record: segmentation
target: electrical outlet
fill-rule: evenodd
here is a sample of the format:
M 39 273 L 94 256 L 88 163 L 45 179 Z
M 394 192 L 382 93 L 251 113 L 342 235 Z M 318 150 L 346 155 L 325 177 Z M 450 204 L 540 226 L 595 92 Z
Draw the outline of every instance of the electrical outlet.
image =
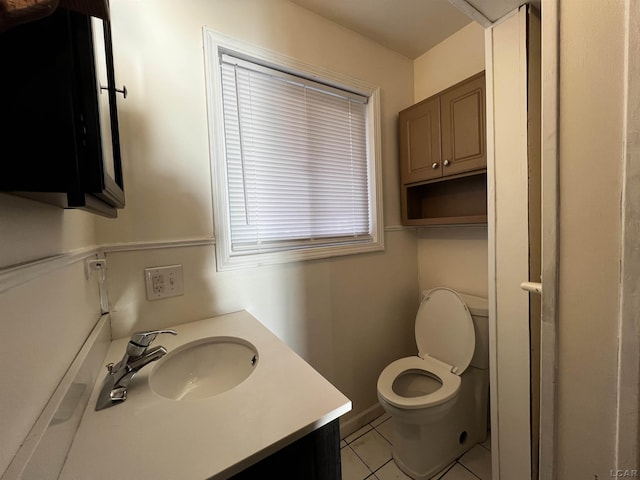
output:
M 163 298 L 182 295 L 184 294 L 183 283 L 183 274 L 182 265 L 173 265 L 169 266 L 153 267 L 144 269 L 145 275 L 145 280 L 147 296 L 147 300 L 155 300 Z
M 151 274 L 151 285 L 153 294 L 160 295 L 160 296 L 165 292 L 164 285 L 164 274 L 160 272 L 155 272 Z

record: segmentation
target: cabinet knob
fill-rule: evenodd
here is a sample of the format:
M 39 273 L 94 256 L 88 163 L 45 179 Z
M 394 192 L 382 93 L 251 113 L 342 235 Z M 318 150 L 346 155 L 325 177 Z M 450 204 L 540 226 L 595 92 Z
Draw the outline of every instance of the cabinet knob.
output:
M 440 165 L 436 162 L 434 162 L 431 166 L 432 169 L 437 169 L 439 166 Z
M 445 165 L 443 166 L 447 166 L 451 163 L 450 162 L 449 160 L 444 160 L 443 164 Z

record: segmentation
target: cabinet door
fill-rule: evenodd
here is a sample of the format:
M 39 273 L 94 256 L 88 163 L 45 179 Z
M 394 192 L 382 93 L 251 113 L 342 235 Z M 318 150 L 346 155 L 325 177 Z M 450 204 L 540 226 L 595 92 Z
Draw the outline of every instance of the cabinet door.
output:
M 485 78 L 484 72 L 444 92 L 440 98 L 441 105 L 442 153 L 443 175 L 449 175 L 486 168 L 486 137 L 485 114 Z
M 90 192 L 109 204 L 118 208 L 124 208 L 124 193 L 119 135 L 119 130 L 116 99 L 116 93 L 121 93 L 126 97 L 126 86 L 121 90 L 116 89 L 111 31 L 110 23 L 96 18 L 91 18 L 91 25 L 93 45 L 93 55 L 94 59 L 98 114 L 101 146 L 101 160 L 92 176 L 95 180 Z
M 399 113 L 401 180 L 403 184 L 411 183 L 440 177 L 442 173 L 441 167 L 440 134 L 440 105 L 438 97 L 434 97 L 419 103 Z

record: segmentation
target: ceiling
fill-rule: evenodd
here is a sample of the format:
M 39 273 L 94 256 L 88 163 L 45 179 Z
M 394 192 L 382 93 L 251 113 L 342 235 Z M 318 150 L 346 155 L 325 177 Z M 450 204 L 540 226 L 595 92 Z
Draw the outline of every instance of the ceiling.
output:
M 300 6 L 373 40 L 382 45 L 411 59 L 416 58 L 471 22 L 473 18 L 485 27 L 528 0 L 289 0 Z

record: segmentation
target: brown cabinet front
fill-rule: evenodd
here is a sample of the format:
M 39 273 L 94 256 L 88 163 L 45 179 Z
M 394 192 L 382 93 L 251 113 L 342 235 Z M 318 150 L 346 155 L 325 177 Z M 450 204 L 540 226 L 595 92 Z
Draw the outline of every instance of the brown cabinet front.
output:
M 400 131 L 401 180 L 403 184 L 412 183 L 422 180 L 436 178 L 442 176 L 441 163 L 441 139 L 440 116 L 440 103 L 438 98 L 432 98 L 420 103 L 413 107 L 399 113 Z
M 484 72 L 480 76 L 476 76 L 444 92 L 440 97 L 443 175 L 451 175 L 486 168 L 486 136 L 485 113 L 485 81 Z
M 485 73 L 481 72 L 399 113 L 399 134 L 402 220 L 405 225 L 427 225 L 467 223 L 487 223 L 486 189 L 486 114 Z
M 485 76 L 484 71 L 399 113 L 400 149 L 401 180 L 403 185 L 466 172 L 486 168 Z

